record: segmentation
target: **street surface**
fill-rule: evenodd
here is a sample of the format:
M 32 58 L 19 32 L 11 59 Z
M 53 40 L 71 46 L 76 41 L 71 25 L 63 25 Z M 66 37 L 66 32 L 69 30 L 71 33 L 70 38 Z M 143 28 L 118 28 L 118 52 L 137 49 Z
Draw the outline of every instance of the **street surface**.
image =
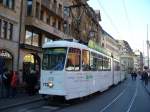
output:
M 10 108 L 2 112 L 150 112 L 150 97 L 146 90 L 145 91 L 144 85 L 139 78 L 135 81 L 132 81 L 130 77 L 128 77 L 128 79 L 116 86 L 111 88 L 108 90 L 102 93 L 98 93 L 83 99 L 79 99 L 72 102 L 74 103 L 68 104 L 70 103 L 63 104 L 60 106 L 55 106 L 48 104 L 48 102 L 43 100 L 38 102 L 24 105 L 22 105 L 18 107 Z

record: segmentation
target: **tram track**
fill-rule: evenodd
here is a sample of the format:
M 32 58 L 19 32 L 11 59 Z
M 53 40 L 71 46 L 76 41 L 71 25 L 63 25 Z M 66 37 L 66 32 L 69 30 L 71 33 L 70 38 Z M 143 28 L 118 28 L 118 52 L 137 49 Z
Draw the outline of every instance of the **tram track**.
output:
M 16 105 L 8 106 L 10 107 L 0 109 L 0 112 L 18 112 L 16 111 L 22 112 L 26 112 L 26 110 L 35 109 L 35 108 L 39 108 L 44 105 L 45 105 L 45 101 L 44 101 L 41 99 L 36 101 L 30 102 L 28 102 Z
M 101 109 L 99 109 L 101 110 L 97 112 L 104 112 L 111 109 L 113 107 L 115 106 L 113 105 L 119 104 L 120 101 L 120 105 L 122 101 L 123 103 L 123 96 L 124 98 L 127 94 L 129 90 L 126 90 L 131 88 L 129 87 L 133 84 L 129 84 L 132 82 L 128 83 L 126 88 L 119 93 L 119 94 L 110 101 L 111 102 L 107 104 Z M 136 85 L 135 87 L 137 88 L 135 88 L 133 93 L 135 93 L 131 95 L 127 98 L 129 99 L 127 100 L 129 105 L 128 105 L 126 109 L 124 109 L 125 111 L 123 112 L 130 112 L 131 109 L 137 95 L 138 89 L 138 82 L 137 80 Z
M 46 101 L 44 100 L 40 100 L 44 102 L 45 103 L 36 102 L 24 105 L 20 105 L 19 107 L 15 107 L 18 109 L 14 110 L 16 109 L 14 108 L 9 108 L 10 111 L 3 111 L 6 112 L 39 112 L 41 111 L 46 112 L 44 111 L 48 112 L 46 111 L 51 112 L 58 112 L 62 110 L 67 110 L 68 107 L 68 109 L 70 108 L 74 108 L 74 106 L 83 105 L 84 105 L 91 102 L 95 101 L 97 98 L 101 97 L 107 93 L 107 95 L 113 93 L 110 91 L 115 91 L 118 87 L 118 91 L 116 95 L 115 93 L 116 96 L 121 92 L 123 91 L 125 86 L 126 86 L 127 83 L 126 82 L 121 84 L 123 86 L 117 85 L 118 86 L 113 86 L 109 89 L 103 92 L 99 92 L 88 96 L 81 99 L 77 99 L 69 101 L 67 101 L 63 103 L 62 102 L 58 103 L 52 101 L 48 101 L 50 102 L 49 104 L 47 100 Z M 113 97 L 115 97 L 114 94 L 113 96 L 111 96 L 113 100 Z M 16 111 L 16 110 L 20 110 L 21 111 Z M 35 103 L 37 104 L 34 104 Z
M 94 94 L 84 97 L 81 101 L 81 99 L 75 99 L 77 100 L 72 102 L 72 103 L 67 104 L 66 103 L 64 107 L 61 107 L 51 111 L 49 112 L 59 112 L 59 111 L 69 107 L 77 105 L 81 103 L 84 104 L 82 103 L 90 102 L 90 101 L 94 99 L 92 98 L 95 98 L 99 96 L 104 94 L 105 93 L 118 86 L 118 85 L 114 86 L 113 86 L 107 90 L 102 92 L 98 92 Z M 124 91 L 122 87 L 120 94 L 117 96 L 118 98 L 116 100 L 123 95 L 127 88 L 124 89 Z M 123 84 L 125 84 L 124 82 Z M 115 97 L 115 98 L 116 98 L 117 97 Z M 99 111 L 98 110 L 98 112 L 99 112 Z

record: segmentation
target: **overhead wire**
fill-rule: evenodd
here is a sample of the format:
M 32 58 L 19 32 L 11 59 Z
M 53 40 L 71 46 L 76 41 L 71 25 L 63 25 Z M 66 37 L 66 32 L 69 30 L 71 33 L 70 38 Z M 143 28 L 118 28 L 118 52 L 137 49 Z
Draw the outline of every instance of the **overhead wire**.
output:
M 132 29 L 131 24 L 129 19 L 128 12 L 126 6 L 125 0 L 122 0 L 123 8 L 124 8 L 125 16 L 127 21 L 128 29 L 130 36 L 131 38 L 132 36 Z
M 116 33 L 119 33 L 117 34 L 121 35 L 118 29 L 114 23 L 112 19 L 107 12 L 100 2 L 101 1 L 97 0 L 98 4 L 102 9 L 104 12 L 104 13 L 109 20 L 112 27 L 115 29 Z

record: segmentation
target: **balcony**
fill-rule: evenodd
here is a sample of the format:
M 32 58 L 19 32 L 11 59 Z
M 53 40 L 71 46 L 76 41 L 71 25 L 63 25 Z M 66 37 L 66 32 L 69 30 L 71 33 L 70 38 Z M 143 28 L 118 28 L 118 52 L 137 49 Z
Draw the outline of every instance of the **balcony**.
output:
M 23 49 L 27 49 L 35 51 L 42 52 L 42 48 L 41 47 L 37 47 L 25 44 L 22 43 L 18 46 Z
M 29 26 L 33 26 L 41 30 L 42 31 L 46 32 L 52 35 L 54 35 L 54 37 L 57 37 L 62 38 L 64 35 L 64 33 L 56 28 L 52 27 L 53 26 L 48 25 L 42 21 L 38 19 L 31 17 L 26 17 L 26 19 L 25 24 Z
M 46 8 L 54 15 L 59 17 L 63 19 L 63 12 L 59 7 L 58 9 L 57 4 L 53 3 L 49 2 L 51 1 L 46 0 L 42 0 L 42 5 Z

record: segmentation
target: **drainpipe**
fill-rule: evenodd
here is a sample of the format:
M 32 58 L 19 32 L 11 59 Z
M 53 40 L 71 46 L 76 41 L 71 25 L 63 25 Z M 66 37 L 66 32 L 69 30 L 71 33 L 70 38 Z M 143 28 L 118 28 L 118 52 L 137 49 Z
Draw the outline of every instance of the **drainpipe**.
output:
M 22 19 L 23 5 L 23 0 L 21 0 L 21 4 L 20 9 L 21 7 L 20 14 L 20 24 L 19 28 L 20 26 L 19 31 L 19 37 L 18 50 L 18 54 L 17 67 L 18 72 L 19 70 L 19 66 L 20 52 L 20 45 L 21 35 L 21 31 L 22 27 L 21 29 L 22 23 Z

